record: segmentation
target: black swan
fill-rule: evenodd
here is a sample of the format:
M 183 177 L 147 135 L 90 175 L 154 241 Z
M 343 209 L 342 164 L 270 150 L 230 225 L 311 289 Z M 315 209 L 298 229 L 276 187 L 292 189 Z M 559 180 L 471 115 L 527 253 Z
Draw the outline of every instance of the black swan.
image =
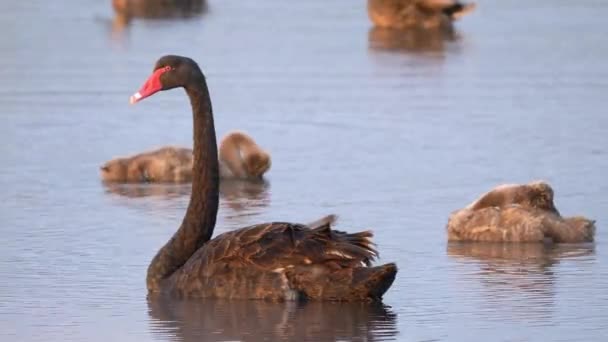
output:
M 152 74 L 139 91 L 130 98 L 130 103 L 138 102 L 160 91 L 183 87 L 189 97 L 193 110 L 194 162 L 191 198 L 183 222 L 175 234 L 158 252 L 149 265 L 147 276 L 147 288 L 150 293 L 167 293 L 174 296 L 191 297 L 286 300 L 371 301 L 379 301 L 392 284 L 398 271 L 394 263 L 373 267 L 370 263 L 378 256 L 371 239 L 373 235 L 371 231 L 364 231 L 353 234 L 331 229 L 330 223 L 312 227 L 302 224 L 282 222 L 272 222 L 255 225 L 224 233 L 211 239 L 216 221 L 219 191 L 219 167 L 212 107 L 205 77 L 196 62 L 189 58 L 172 55 L 162 57 L 157 61 Z

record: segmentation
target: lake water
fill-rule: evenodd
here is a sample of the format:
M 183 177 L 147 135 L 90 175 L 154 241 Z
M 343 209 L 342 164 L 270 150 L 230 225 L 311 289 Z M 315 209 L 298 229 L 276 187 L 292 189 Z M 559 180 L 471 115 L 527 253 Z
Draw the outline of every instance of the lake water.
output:
M 213 0 L 205 12 L 192 18 L 116 20 L 109 0 L 1 1 L 0 6 L 0 189 L 0 341 L 209 341 L 244 340 L 379 341 L 603 341 L 608 335 L 608 220 L 608 116 L 605 105 L 608 88 L 608 30 L 605 24 L 608 2 L 597 0 L 481 1 L 477 11 L 457 22 L 458 40 L 404 38 L 370 28 L 363 1 Z M 374 229 L 382 262 L 396 261 L 401 270 L 381 306 L 320 303 L 304 305 L 213 301 L 148 301 L 144 282 L 147 263 L 178 226 L 188 203 L 189 186 L 107 187 L 99 181 L 98 166 L 108 159 L 168 144 L 191 146 L 191 113 L 184 91 L 165 92 L 132 107 L 127 100 L 150 73 L 157 58 L 166 53 L 186 55 L 198 61 L 207 76 L 214 107 L 218 137 L 236 128 L 247 132 L 272 153 L 273 163 L 265 185 L 224 184 L 216 233 L 275 219 L 305 223 L 332 212 L 340 215 L 339 229 Z M 544 178 L 555 187 L 557 208 L 565 215 L 581 214 L 598 220 L 596 244 L 550 248 L 537 246 L 447 245 L 445 227 L 448 215 L 499 183 L 525 182 Z

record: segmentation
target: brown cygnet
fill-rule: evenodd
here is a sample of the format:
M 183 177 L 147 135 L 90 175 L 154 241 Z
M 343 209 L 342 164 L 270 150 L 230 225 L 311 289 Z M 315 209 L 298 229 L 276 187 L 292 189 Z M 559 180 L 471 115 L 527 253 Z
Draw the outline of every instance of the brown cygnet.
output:
M 369 18 L 375 26 L 379 27 L 397 29 L 421 29 L 452 28 L 452 22 L 473 11 L 477 7 L 475 3 L 464 4 L 456 0 L 368 0 L 367 6 Z
M 244 133 L 239 131 L 235 131 L 228 134 L 221 140 L 219 149 L 220 175 L 221 178 L 259 179 L 271 168 L 271 159 L 269 154 L 258 145 L 251 137 Z
M 547 182 L 536 181 L 526 184 L 501 185 L 486 193 L 468 206 L 451 214 L 447 225 L 448 241 L 519 242 L 542 242 L 565 243 L 590 242 L 594 240 L 595 230 L 595 221 L 579 216 L 562 218 L 553 201 L 553 190 Z
M 101 176 L 104 181 L 125 183 L 140 182 L 189 182 L 192 178 L 192 149 L 170 146 L 158 149 L 144 152 L 136 155 L 112 159 L 101 166 Z
M 101 168 L 101 177 L 104 181 L 124 183 L 137 182 L 166 182 L 179 183 L 192 181 L 193 154 L 191 149 L 172 146 L 167 146 L 161 148 L 126 157 L 115 158 L 105 163 Z M 245 133 L 236 131 L 229 133 L 222 139 L 219 149 L 220 173 L 221 178 L 260 179 L 268 171 L 271 165 L 271 159 L 269 154 L 256 144 L 254 140 Z

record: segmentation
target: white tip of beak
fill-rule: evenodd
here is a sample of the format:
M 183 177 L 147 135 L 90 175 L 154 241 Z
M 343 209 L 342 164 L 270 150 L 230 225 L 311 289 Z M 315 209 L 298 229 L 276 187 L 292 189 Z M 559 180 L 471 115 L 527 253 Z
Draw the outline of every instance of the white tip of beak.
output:
M 131 96 L 129 100 L 129 102 L 131 105 L 136 103 L 140 98 L 141 100 L 142 95 L 138 92 L 137 92 Z

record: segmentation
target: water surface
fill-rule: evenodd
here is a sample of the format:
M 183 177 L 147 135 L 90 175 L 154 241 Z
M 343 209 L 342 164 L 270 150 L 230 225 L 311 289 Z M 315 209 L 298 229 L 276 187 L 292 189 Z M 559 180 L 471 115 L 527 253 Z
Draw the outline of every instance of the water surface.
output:
M 605 17 L 608 6 L 604 1 L 504 1 L 480 2 L 478 11 L 458 23 L 456 41 L 435 37 L 400 36 L 370 28 L 363 1 L 214 1 L 197 15 L 167 19 L 116 19 L 109 1 L 67 0 L 60 3 L 36 0 L 0 3 L 0 111 L 3 120 L 0 129 L 0 236 L 0 341 L 101 341 L 282 340 L 519 341 L 602 341 L 608 333 L 608 256 L 605 251 L 608 198 L 608 116 L 605 109 L 608 75 Z M 182 91 L 165 92 L 131 108 L 127 99 L 142 84 L 157 58 L 169 52 L 196 58 L 208 77 L 219 137 L 235 128 L 249 132 L 274 158 L 265 185 L 223 184 L 217 233 L 268 220 L 310 221 L 329 213 L 340 214 L 339 229 L 374 229 L 383 262 L 395 261 L 401 269 L 382 306 L 161 301 L 146 297 L 144 278 L 148 262 L 181 222 L 188 200 L 189 186 L 105 186 L 99 181 L 98 166 L 108 159 L 168 144 L 191 146 L 191 117 L 186 97 Z M 597 243 L 587 246 L 467 246 L 446 244 L 445 225 L 449 214 L 501 182 L 526 182 L 544 178 L 555 187 L 557 208 L 565 215 L 583 214 L 598 221 Z

